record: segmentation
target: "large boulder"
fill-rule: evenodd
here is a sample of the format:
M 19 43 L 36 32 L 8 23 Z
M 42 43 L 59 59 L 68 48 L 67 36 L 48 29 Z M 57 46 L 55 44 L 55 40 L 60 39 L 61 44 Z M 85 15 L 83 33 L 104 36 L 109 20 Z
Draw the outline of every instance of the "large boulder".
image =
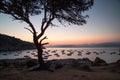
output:
M 115 63 L 120 64 L 120 60 L 116 60 L 118 61 Z
M 84 59 L 78 59 L 74 61 L 72 66 L 76 68 L 77 69 L 87 71 L 91 71 L 93 70 L 89 67 L 92 65 L 92 61 L 87 58 L 82 58 Z
M 49 70 L 54 71 L 55 69 L 59 69 L 65 66 L 64 65 L 62 62 L 64 61 L 60 60 L 49 60 L 51 61 L 47 61 L 47 65 L 49 66 Z
M 93 66 L 103 66 L 107 65 L 107 62 L 105 60 L 101 59 L 98 57 L 96 57 L 94 63 L 93 61 Z

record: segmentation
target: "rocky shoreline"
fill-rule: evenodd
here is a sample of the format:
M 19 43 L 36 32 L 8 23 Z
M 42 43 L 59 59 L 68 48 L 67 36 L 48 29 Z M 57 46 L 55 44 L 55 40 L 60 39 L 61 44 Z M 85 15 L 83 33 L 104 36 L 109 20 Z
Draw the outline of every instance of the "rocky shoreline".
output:
M 119 77 L 120 71 L 120 60 L 114 63 L 109 63 L 109 64 L 105 61 L 97 57 L 94 61 L 89 60 L 88 58 L 78 59 L 68 59 L 52 60 L 46 61 L 46 63 L 52 71 L 53 72 L 41 70 L 34 71 L 30 71 L 31 68 L 34 68 L 38 66 L 38 64 L 36 59 L 25 58 L 19 59 L 12 59 L 0 60 L 0 80 L 107 80 L 105 79 L 112 80 L 120 80 L 120 75 Z
M 54 70 L 58 68 L 61 68 L 67 65 L 76 67 L 85 66 L 89 66 L 87 67 L 94 66 L 99 66 L 97 67 L 101 66 L 105 66 L 109 65 L 105 60 L 98 58 L 100 57 L 95 57 L 97 58 L 93 61 L 89 60 L 88 58 L 78 59 L 71 59 L 73 58 L 69 59 L 61 59 L 47 60 L 45 61 L 48 66 Z M 38 63 L 37 59 L 25 58 L 19 58 L 17 59 L 8 59 L 0 60 L 0 69 L 6 68 L 9 67 L 20 68 L 27 69 L 34 66 L 38 65 Z M 112 63 L 110 64 L 120 64 L 120 60 L 116 61 L 118 62 Z

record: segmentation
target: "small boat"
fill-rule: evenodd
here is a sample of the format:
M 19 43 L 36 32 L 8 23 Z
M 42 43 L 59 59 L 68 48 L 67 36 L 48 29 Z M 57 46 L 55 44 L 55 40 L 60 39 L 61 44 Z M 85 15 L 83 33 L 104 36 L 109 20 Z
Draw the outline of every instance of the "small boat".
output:
M 3 55 L 7 55 L 5 52 Z
M 116 54 L 116 52 L 112 52 L 109 54 L 113 55 L 111 54 Z
M 47 51 L 44 51 L 44 53 L 49 54 Z
M 60 51 L 63 53 L 61 54 L 65 54 L 65 50 Z
M 50 50 L 46 51 L 49 52 L 50 52 Z
M 25 52 L 28 53 L 30 53 L 30 51 Z
M 52 50 L 52 53 L 56 53 L 57 51 L 58 50 L 54 50 L 53 52 Z
M 88 55 L 92 53 L 90 52 L 85 53 Z
M 101 53 L 107 53 L 105 51 L 103 51 L 99 53 L 103 54 Z
M 78 53 L 78 56 L 82 56 L 81 53 Z
M 68 52 L 67 56 L 71 56 L 73 54 L 69 53 Z
M 35 55 L 35 53 L 31 53 L 31 55 Z
M 96 55 L 100 55 L 99 54 L 98 52 L 92 52 L 95 53 Z
M 34 57 L 37 57 L 39 55 L 34 55 Z
M 56 53 L 57 54 L 53 54 L 57 57 L 60 57 L 60 55 Z
M 26 55 L 23 57 L 28 58 L 32 58 L 30 56 Z
M 78 51 L 78 53 L 81 53 L 81 51 Z
M 20 56 L 18 54 L 14 54 L 14 56 Z

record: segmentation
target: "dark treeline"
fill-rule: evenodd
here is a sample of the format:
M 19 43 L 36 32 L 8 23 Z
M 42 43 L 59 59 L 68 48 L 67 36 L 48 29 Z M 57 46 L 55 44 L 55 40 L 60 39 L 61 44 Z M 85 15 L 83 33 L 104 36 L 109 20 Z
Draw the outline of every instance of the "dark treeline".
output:
M 23 41 L 17 38 L 9 36 L 2 34 L 0 34 L 0 51 L 7 51 L 16 50 L 20 50 L 33 49 L 35 48 L 34 44 L 29 42 Z

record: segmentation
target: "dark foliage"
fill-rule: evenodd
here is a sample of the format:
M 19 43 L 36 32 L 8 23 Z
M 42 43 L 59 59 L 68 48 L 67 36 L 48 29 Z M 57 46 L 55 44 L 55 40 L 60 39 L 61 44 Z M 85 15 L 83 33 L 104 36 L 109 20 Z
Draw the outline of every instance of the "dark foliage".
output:
M 30 16 L 28 15 L 33 15 L 41 13 L 40 12 L 39 8 L 39 4 L 40 3 L 36 2 L 40 0 L 0 0 L 0 12 L 3 13 L 8 14 L 12 16 L 13 16 L 14 19 L 19 20 L 24 20 L 28 18 Z
M 85 18 L 89 16 L 88 15 L 84 16 L 81 14 L 85 11 L 90 9 L 93 4 L 93 0 L 46 0 L 46 7 L 45 5 L 46 9 L 46 14 L 51 15 L 55 18 L 61 23 L 66 22 L 70 24 L 81 25 L 83 25 L 85 22 L 86 24 L 86 22 Z

